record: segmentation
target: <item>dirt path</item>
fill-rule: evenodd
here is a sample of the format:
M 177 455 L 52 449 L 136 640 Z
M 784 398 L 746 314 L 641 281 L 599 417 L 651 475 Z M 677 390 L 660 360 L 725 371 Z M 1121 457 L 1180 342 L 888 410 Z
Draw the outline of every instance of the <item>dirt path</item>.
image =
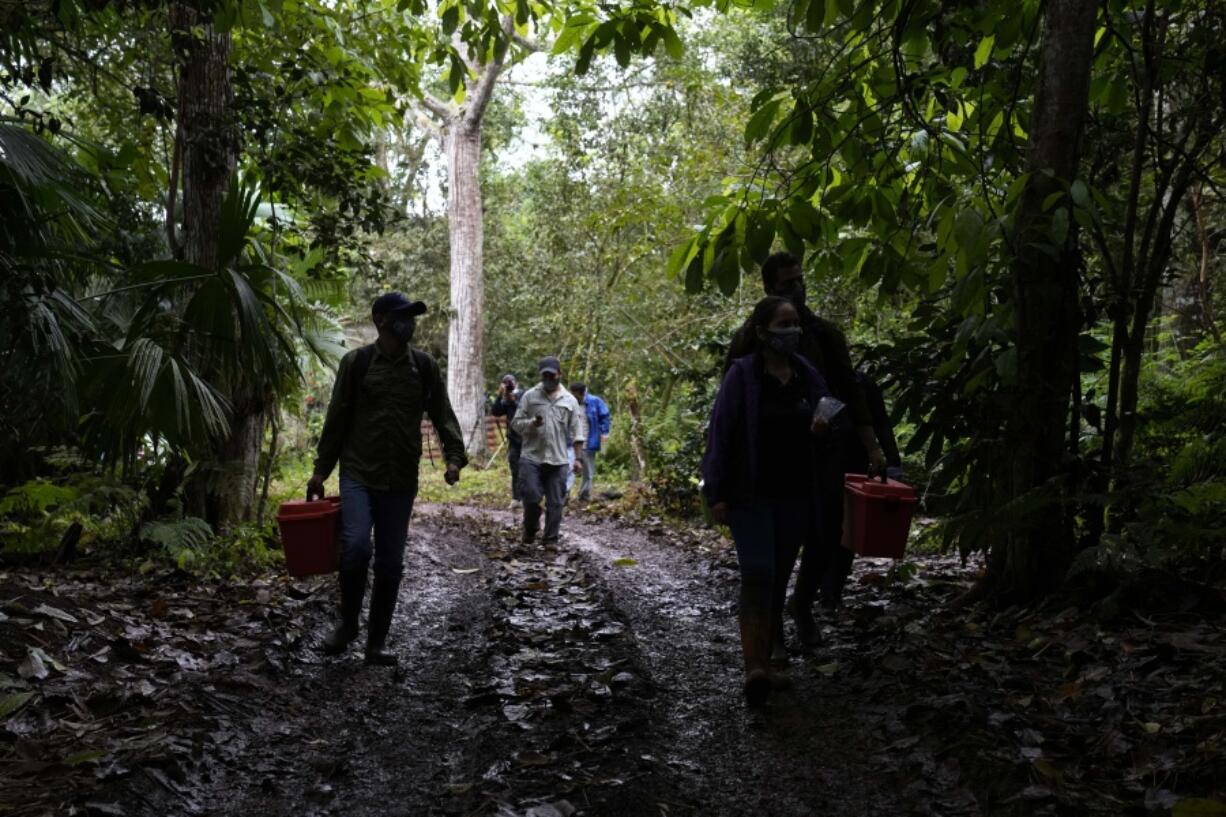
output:
M 343 659 L 318 659 L 306 648 L 282 694 L 296 697 L 297 718 L 253 721 L 251 742 L 221 774 L 208 814 L 383 814 L 614 815 L 867 815 L 912 813 L 896 791 L 873 778 L 874 754 L 890 739 L 865 726 L 878 721 L 869 703 L 840 690 L 820 669 L 829 653 L 793 662 L 794 690 L 778 695 L 765 715 L 747 715 L 738 690 L 739 650 L 734 637 L 735 568 L 728 553 L 680 547 L 649 533 L 580 515 L 567 519 L 563 544 L 555 551 L 521 547 L 510 514 L 427 508 L 414 520 L 404 588 L 394 631 L 404 668 L 397 672 L 363 667 L 356 650 Z
M 560 549 L 524 548 L 512 515 L 471 508 L 425 508 L 413 524 L 394 638 L 402 669 L 365 668 L 358 652 L 326 659 L 317 650 L 336 603 L 330 578 L 201 577 L 167 568 L 148 573 L 96 563 L 0 574 L 0 812 L 14 817 L 212 815 L 471 815 L 475 817 L 908 815 L 1018 817 L 1218 814 L 1226 797 L 1222 764 L 1226 717 L 1226 591 L 1161 574 L 1111 585 L 1106 596 L 1074 591 L 1008 610 L 951 605 L 974 581 L 976 566 L 951 557 L 920 555 L 898 563 L 858 561 L 844 613 L 826 628 L 826 645 L 792 660 L 793 690 L 776 695 L 765 714 L 747 714 L 739 694 L 740 657 L 735 634 L 736 567 L 728 544 L 708 529 L 620 523 L 585 512 L 568 517 Z

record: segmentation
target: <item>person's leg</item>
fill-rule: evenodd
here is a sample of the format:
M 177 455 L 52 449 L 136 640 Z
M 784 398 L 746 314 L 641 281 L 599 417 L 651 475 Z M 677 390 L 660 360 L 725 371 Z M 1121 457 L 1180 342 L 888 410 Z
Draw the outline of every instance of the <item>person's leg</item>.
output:
M 729 522 L 737 552 L 741 581 L 738 608 L 738 618 L 745 669 L 744 692 L 749 705 L 758 706 L 764 703 L 771 687 L 770 675 L 767 669 L 772 627 L 770 608 L 775 566 L 774 540 L 775 536 L 773 515 L 766 505 L 756 505 L 748 508 L 733 508 L 730 513 Z
M 568 500 L 574 484 L 575 476 L 573 467 L 575 462 L 575 453 L 573 447 L 567 447 L 567 453 L 568 461 L 564 476 L 564 503 Z
M 844 479 L 850 465 L 855 463 L 862 448 L 849 432 L 836 435 L 824 477 L 820 504 L 821 512 L 821 533 L 824 556 L 818 590 L 822 608 L 828 611 L 836 609 L 841 603 L 842 592 L 855 554 L 842 547 L 845 501 Z M 850 471 L 857 474 L 863 471 Z
M 542 480 L 544 488 L 546 506 L 545 515 L 545 523 L 542 542 L 548 544 L 556 543 L 558 539 L 567 489 L 566 482 L 566 472 L 572 472 L 568 466 L 542 466 Z
M 368 618 L 368 635 L 366 649 L 366 662 L 379 665 L 393 665 L 397 663 L 397 657 L 386 650 L 386 641 L 397 602 L 403 569 L 403 561 L 407 538 L 407 531 L 415 498 L 413 493 L 400 491 L 373 492 L 375 542 L 373 587 Z
M 511 477 L 512 491 L 512 498 L 513 502 L 522 500 L 517 475 L 522 448 L 522 441 L 518 442 L 514 442 L 508 441 L 508 460 Z
M 583 501 L 590 501 L 596 467 L 597 451 L 584 449 L 584 469 L 579 494 L 579 499 Z
M 778 503 L 773 509 L 775 537 L 774 564 L 771 598 L 772 642 L 771 663 L 782 664 L 788 662 L 783 633 L 783 616 L 787 593 L 787 587 L 801 544 L 807 538 L 810 528 L 811 504 L 804 499 Z
M 523 503 L 523 541 L 530 544 L 534 541 L 540 526 L 541 508 L 541 502 L 544 495 L 544 488 L 542 484 L 542 466 L 538 463 L 528 460 L 521 460 L 518 469 L 518 474 L 521 499 Z
M 338 579 L 341 598 L 339 623 L 322 643 L 324 652 L 330 654 L 342 653 L 358 635 L 361 610 L 366 584 L 368 566 L 371 556 L 372 499 L 369 490 L 359 482 L 342 475 L 340 479 L 341 509 L 340 547 L 341 551 Z
M 842 539 L 845 503 L 841 491 L 837 496 L 832 492 L 824 498 L 822 508 L 824 537 L 828 541 L 826 558 L 821 579 L 820 602 L 823 609 L 827 611 L 833 611 L 841 605 L 842 595 L 854 558 L 854 553 L 842 546 Z

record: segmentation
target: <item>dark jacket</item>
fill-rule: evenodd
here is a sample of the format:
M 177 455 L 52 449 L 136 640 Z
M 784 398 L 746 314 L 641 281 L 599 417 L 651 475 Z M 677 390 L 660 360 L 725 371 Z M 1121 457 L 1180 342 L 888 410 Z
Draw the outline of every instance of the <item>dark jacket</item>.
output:
M 513 393 L 514 400 L 509 400 L 501 396 L 494 397 L 491 414 L 496 417 L 505 416 L 507 425 L 507 437 L 510 445 L 518 445 L 522 443 L 522 436 L 514 430 L 512 425 L 518 408 L 518 400 L 523 396 L 523 389 L 516 388 Z
M 707 448 L 702 463 L 703 493 L 710 506 L 722 501 L 732 505 L 744 505 L 754 501 L 758 475 L 758 421 L 764 371 L 761 355 L 756 353 L 733 360 L 720 386 L 709 423 Z M 831 395 L 824 378 L 805 358 L 797 354 L 792 357 L 799 376 L 806 380 L 811 403 L 815 406 L 821 397 Z
M 819 317 L 807 308 L 802 308 L 800 314 L 803 332 L 799 353 L 824 377 L 832 395 L 847 404 L 852 423 L 857 427 L 874 425 L 864 390 L 857 381 L 845 336 L 835 324 Z M 725 363 L 725 372 L 733 361 L 757 350 L 759 341 L 748 319 L 736 332 L 730 344 Z
M 451 406 L 438 364 L 427 355 L 407 348 L 394 358 L 387 356 L 375 345 L 370 353 L 362 349 L 350 351 L 341 359 L 317 450 L 313 472 L 327 478 L 339 460 L 342 473 L 371 489 L 417 492 L 418 470 L 422 452 L 421 425 L 423 414 L 428 415 L 440 438 L 445 462 L 463 467 L 467 462 L 463 437 Z M 360 372 L 359 357 L 370 354 L 365 372 Z

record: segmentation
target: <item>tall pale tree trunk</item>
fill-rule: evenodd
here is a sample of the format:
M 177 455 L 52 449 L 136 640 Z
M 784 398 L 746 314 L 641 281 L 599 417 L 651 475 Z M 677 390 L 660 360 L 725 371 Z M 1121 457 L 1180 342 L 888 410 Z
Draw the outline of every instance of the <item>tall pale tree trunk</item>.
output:
M 1044 199 L 1077 176 L 1078 146 L 1086 114 L 1098 0 L 1049 0 L 1046 6 L 1042 49 L 1038 69 L 1038 84 L 1030 126 L 1031 141 L 1027 161 L 1030 179 L 1016 215 L 1011 270 L 1017 335 L 1018 367 L 1017 391 L 1005 432 L 1009 450 L 1008 497 L 1041 504 L 1059 499 L 1070 398 L 1075 379 L 1077 343 L 1081 322 L 1077 300 L 1080 257 L 1074 221 L 1054 261 L 1042 248 L 1050 243 L 1051 214 L 1043 212 Z M 1023 501 L 1009 538 L 993 546 L 989 568 L 989 589 L 1001 601 L 1030 599 L 1058 582 L 1072 557 L 1071 537 L 1061 507 L 1044 504 L 1028 509 Z
M 485 399 L 483 358 L 484 340 L 483 214 L 479 172 L 481 153 L 480 123 L 471 124 L 461 116 L 445 132 L 445 147 L 449 172 L 448 213 L 450 256 L 450 316 L 447 376 L 448 391 L 471 457 L 485 454 L 486 441 L 483 427 Z
M 183 230 L 179 250 L 184 260 L 211 270 L 219 267 L 221 206 L 236 170 L 239 140 L 232 108 L 233 96 L 229 71 L 231 36 L 213 29 L 210 15 L 199 12 L 188 3 L 173 3 L 169 9 L 172 40 L 179 61 L 177 151 L 181 162 Z M 230 436 L 214 448 L 214 465 L 189 487 L 191 510 L 219 528 L 251 518 L 255 497 L 266 401 L 262 387 L 247 382 L 242 373 L 203 372 L 214 384 L 227 385 L 232 411 Z
M 484 344 L 483 208 L 479 176 L 483 119 L 498 80 L 506 64 L 507 51 L 503 48 L 487 62 L 476 62 L 469 53 L 468 68 L 476 74 L 462 105 L 438 99 L 424 92 L 420 100 L 419 120 L 443 140 L 448 169 L 448 212 L 450 255 L 450 316 L 447 369 L 447 380 L 449 396 L 465 437 L 467 451 L 471 457 L 483 457 L 487 449 L 484 428 L 485 402 L 483 354 Z M 510 37 L 513 26 L 510 17 L 503 20 L 504 33 Z

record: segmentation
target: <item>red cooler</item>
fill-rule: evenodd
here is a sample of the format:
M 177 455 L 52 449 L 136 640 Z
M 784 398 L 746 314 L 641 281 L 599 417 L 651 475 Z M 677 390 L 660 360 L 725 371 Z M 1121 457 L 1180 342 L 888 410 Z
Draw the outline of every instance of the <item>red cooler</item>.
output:
M 291 576 L 297 577 L 332 573 L 337 570 L 339 558 L 340 497 L 329 497 L 321 500 L 311 501 L 290 501 L 281 504 L 277 517 L 288 571 Z
M 863 475 L 847 474 L 845 478 L 845 507 L 842 546 L 862 556 L 897 558 L 903 557 L 911 520 L 918 501 L 915 490 L 910 486 L 894 480 L 883 482 Z

